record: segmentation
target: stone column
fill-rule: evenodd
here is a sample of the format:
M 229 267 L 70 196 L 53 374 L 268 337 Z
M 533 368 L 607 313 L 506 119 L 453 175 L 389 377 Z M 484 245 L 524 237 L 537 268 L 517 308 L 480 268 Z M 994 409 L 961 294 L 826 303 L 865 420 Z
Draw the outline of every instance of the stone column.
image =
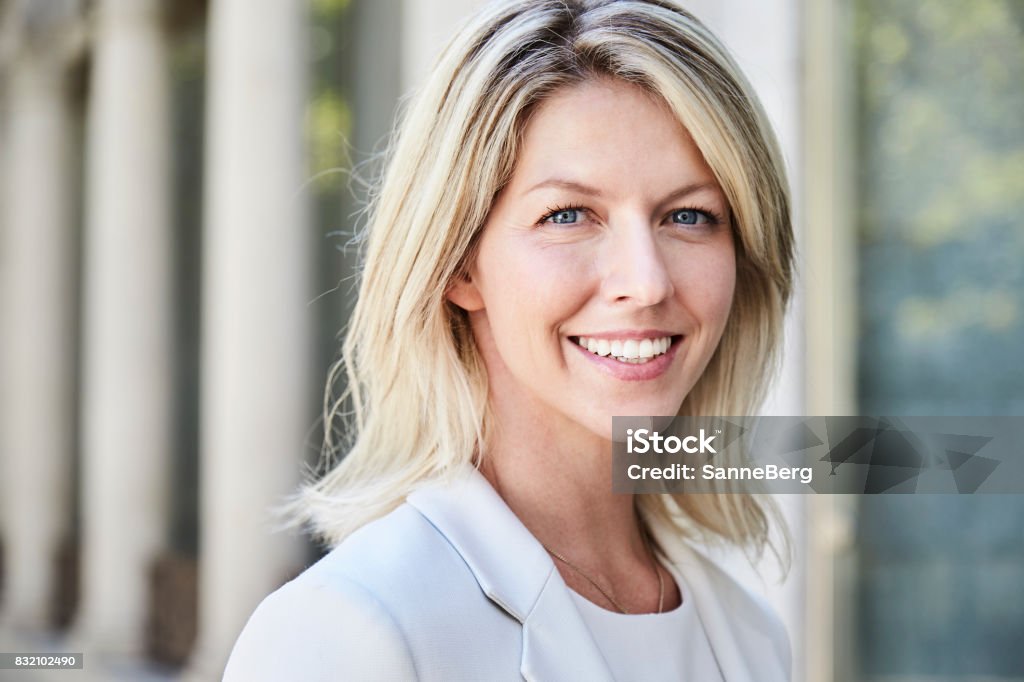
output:
M 4 88 L 3 147 L 0 194 L 0 408 L 0 514 L 4 547 L 2 619 L 13 628 L 39 631 L 50 625 L 55 589 L 57 549 L 70 533 L 71 461 L 74 422 L 75 358 L 74 332 L 76 239 L 73 224 L 73 164 L 75 159 L 67 78 L 68 68 L 80 53 L 84 34 L 76 3 L 9 3 L 1 21 L 0 80 Z
M 296 535 L 275 532 L 271 509 L 296 488 L 308 438 L 315 433 L 310 376 L 312 341 L 309 311 L 312 266 L 303 125 L 308 65 L 304 49 L 308 27 L 303 3 L 292 0 L 266 0 L 256 12 L 249 0 L 212 0 L 208 31 L 208 100 L 203 282 L 201 424 L 200 596 L 199 637 L 188 675 L 198 679 L 219 679 L 232 644 L 257 603 L 301 567 L 301 542 Z
M 82 411 L 82 528 L 81 605 L 75 628 L 76 639 L 90 654 L 136 656 L 142 653 L 145 640 L 151 562 L 167 542 L 169 462 L 173 441 L 172 417 L 174 336 L 172 286 L 173 256 L 170 213 L 169 83 L 167 49 L 162 24 L 162 0 L 101 0 L 95 4 L 94 37 L 87 136 L 86 197 L 87 208 L 84 253 L 84 338 Z

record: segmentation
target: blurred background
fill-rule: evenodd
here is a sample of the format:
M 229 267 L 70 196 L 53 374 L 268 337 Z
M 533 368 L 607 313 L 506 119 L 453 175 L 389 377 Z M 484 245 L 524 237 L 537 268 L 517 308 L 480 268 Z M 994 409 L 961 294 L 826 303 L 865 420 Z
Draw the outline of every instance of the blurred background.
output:
M 272 509 L 320 453 L 324 383 L 353 299 L 354 230 L 399 104 L 422 80 L 441 45 L 480 0 L 0 0 L 0 651 L 83 651 L 87 679 L 218 679 L 231 645 L 257 602 L 324 551 L 292 533 L 277 531 Z M 781 140 L 794 190 L 800 261 L 799 291 L 788 322 L 785 364 L 763 414 L 1022 415 L 1024 399 L 1024 0 L 694 0 L 687 5 L 728 44 L 763 100 Z M 734 557 L 723 560 L 782 612 L 793 640 L 796 681 L 1024 680 L 1024 499 L 1020 496 L 879 495 L 781 497 L 796 543 L 796 561 L 787 581 L 764 580 Z M 63 679 L 68 673 L 0 670 L 0 679 Z

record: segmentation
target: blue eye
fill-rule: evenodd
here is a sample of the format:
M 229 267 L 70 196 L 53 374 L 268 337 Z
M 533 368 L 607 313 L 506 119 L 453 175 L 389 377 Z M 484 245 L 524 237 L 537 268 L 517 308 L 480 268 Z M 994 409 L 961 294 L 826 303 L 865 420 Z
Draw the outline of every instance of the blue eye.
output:
M 584 209 L 577 207 L 567 207 L 563 208 L 557 208 L 550 211 L 538 221 L 538 224 L 548 223 L 562 225 L 572 225 L 583 221 L 584 217 Z
M 549 218 L 550 221 L 556 224 L 570 224 L 578 221 L 580 211 L 576 209 L 567 209 L 554 212 Z
M 684 209 L 671 212 L 672 220 L 675 224 L 692 225 L 704 224 L 713 222 L 709 216 L 705 212 L 694 209 Z

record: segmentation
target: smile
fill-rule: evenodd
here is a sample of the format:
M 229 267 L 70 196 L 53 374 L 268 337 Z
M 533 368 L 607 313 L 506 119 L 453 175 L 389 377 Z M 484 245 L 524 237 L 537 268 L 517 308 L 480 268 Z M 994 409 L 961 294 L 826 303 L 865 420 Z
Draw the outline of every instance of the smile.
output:
M 667 336 L 658 338 L 632 339 L 605 339 L 581 336 L 572 338 L 578 345 L 592 354 L 604 357 L 610 357 L 623 363 L 634 364 L 644 364 L 667 352 L 673 341 L 673 337 Z

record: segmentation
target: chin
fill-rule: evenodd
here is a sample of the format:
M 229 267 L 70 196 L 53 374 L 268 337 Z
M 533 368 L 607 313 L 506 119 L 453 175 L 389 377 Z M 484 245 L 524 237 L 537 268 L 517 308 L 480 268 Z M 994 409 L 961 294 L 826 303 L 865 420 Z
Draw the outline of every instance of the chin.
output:
M 592 433 L 605 440 L 613 440 L 612 421 L 614 417 L 675 417 L 678 413 L 680 407 L 666 407 L 662 405 L 636 405 L 629 407 L 624 407 L 613 412 L 607 412 L 605 416 L 596 420 L 588 420 L 587 427 Z
M 682 400 L 678 403 L 665 403 L 663 400 L 656 403 L 635 403 L 624 406 L 609 414 L 609 420 L 611 416 L 673 416 L 678 413 Z

